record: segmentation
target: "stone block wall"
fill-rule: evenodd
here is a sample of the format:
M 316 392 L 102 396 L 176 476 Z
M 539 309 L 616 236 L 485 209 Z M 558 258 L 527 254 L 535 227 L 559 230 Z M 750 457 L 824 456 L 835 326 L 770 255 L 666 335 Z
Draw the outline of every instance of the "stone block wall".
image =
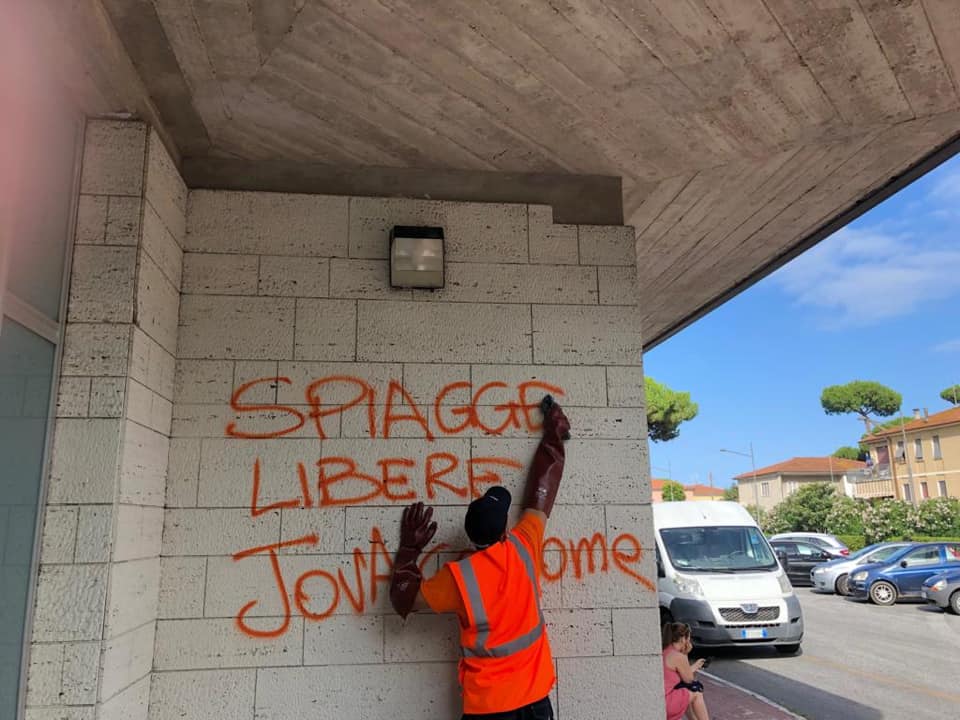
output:
M 50 478 L 44 518 L 28 680 L 27 718 L 39 720 L 135 719 L 147 717 L 160 579 L 160 551 L 172 405 L 187 190 L 157 136 L 141 123 L 90 121 L 86 130 L 70 289 Z
M 389 569 L 403 506 L 417 498 L 434 505 L 440 529 L 429 549 L 428 574 L 467 548 L 462 522 L 465 504 L 491 484 L 505 484 L 519 501 L 540 428 L 536 404 L 548 390 L 565 406 L 573 424 L 565 479 L 548 531 L 543 600 L 559 678 L 553 697 L 560 719 L 661 717 L 663 713 L 646 434 L 632 229 L 554 225 L 547 207 L 186 190 L 153 134 L 139 123 L 93 122 L 88 129 L 50 487 L 44 529 L 28 692 L 30 720 L 171 719 L 435 718 L 459 716 L 456 620 L 425 613 L 401 622 L 387 604 Z M 395 223 L 441 225 L 446 231 L 446 288 L 435 292 L 391 289 L 388 280 L 388 232 Z
M 468 499 L 495 482 L 510 488 L 518 502 L 539 433 L 539 414 L 530 409 L 548 389 L 566 406 L 574 427 L 564 484 L 549 529 L 545 609 L 559 677 L 553 700 L 562 719 L 662 717 L 661 686 L 647 454 L 632 228 L 555 226 L 546 207 L 193 190 L 189 199 L 164 529 L 151 719 L 441 718 L 458 716 L 456 619 L 422 614 L 401 622 L 387 604 L 388 575 L 402 507 L 416 498 L 434 505 L 440 529 L 430 549 L 429 573 L 467 547 L 461 519 Z M 436 292 L 391 289 L 388 280 L 388 233 L 394 224 L 440 225 L 446 232 L 446 287 Z

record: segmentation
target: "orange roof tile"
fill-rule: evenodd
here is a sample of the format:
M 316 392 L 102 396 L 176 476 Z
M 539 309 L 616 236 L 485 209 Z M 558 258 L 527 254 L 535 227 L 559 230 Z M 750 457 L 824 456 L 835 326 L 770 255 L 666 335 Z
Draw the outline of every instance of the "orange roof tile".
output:
M 862 442 L 868 443 L 880 439 L 885 439 L 898 434 L 945 426 L 960 423 L 960 405 L 938 413 L 931 414 L 925 418 L 916 419 L 906 423 L 903 428 L 897 427 L 874 434 L 863 435 Z
M 723 494 L 724 490 L 717 488 L 712 488 L 709 486 L 701 484 L 693 484 L 689 485 L 682 485 L 684 490 L 703 496 L 708 495 L 719 496 Z M 670 482 L 678 482 L 669 479 L 651 478 L 651 486 L 653 491 L 662 491 L 665 483 Z
M 846 470 L 861 469 L 867 467 L 865 462 L 844 459 L 827 456 L 825 457 L 796 457 L 783 462 L 757 469 L 755 473 L 752 471 L 740 474 L 733 479 L 751 479 L 754 475 L 793 474 L 820 474 L 841 473 Z
M 684 485 L 684 489 L 698 495 L 705 496 L 722 496 L 725 491 L 721 488 L 716 488 L 701 484 Z

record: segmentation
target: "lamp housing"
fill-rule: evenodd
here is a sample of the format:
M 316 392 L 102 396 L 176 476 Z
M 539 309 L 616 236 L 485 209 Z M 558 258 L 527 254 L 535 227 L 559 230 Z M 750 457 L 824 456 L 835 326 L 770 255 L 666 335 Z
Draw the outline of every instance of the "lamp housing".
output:
M 442 227 L 394 226 L 390 234 L 390 286 L 396 288 L 409 288 L 438 289 L 444 287 L 444 232 Z

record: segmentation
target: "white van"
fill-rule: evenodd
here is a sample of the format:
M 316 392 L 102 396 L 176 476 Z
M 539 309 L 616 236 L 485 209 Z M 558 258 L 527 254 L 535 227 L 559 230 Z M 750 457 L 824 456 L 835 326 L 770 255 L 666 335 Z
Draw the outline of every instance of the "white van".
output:
M 781 653 L 795 653 L 800 647 L 804 628 L 800 604 L 788 579 L 766 539 L 746 509 L 735 502 L 663 502 L 653 504 L 653 512 L 657 557 L 659 601 L 662 622 L 675 621 L 689 624 L 696 644 L 703 646 L 773 645 Z

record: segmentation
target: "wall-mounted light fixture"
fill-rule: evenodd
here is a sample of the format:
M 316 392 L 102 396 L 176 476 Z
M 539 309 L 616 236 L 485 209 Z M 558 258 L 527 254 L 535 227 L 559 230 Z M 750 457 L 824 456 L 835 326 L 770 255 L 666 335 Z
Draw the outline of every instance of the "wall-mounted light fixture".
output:
M 444 287 L 444 237 L 443 228 L 432 227 L 394 226 L 390 234 L 390 283 L 393 288 L 422 288 L 435 289 Z

